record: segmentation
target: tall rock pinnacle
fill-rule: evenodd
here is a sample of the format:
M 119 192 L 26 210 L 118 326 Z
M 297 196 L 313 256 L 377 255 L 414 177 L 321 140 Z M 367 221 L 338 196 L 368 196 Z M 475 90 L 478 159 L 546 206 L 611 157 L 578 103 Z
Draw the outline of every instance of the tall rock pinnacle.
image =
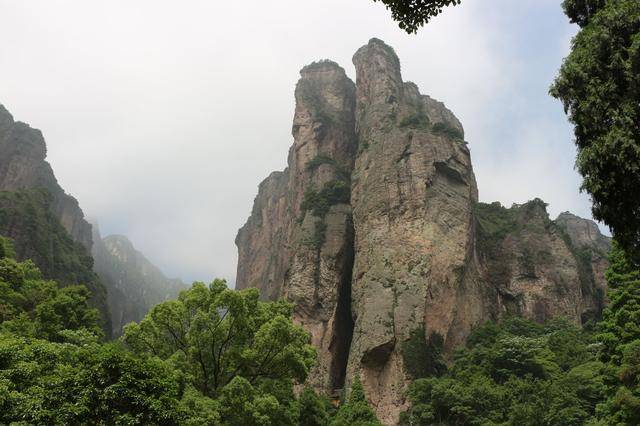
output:
M 374 38 L 354 54 L 355 86 L 334 62 L 323 61 L 304 67 L 296 89 L 296 107 L 287 170 L 272 173 L 260 186 L 251 215 L 236 237 L 239 254 L 237 288 L 258 287 L 264 299 L 284 298 L 294 303 L 294 319 L 309 331 L 318 350 L 318 362 L 307 381 L 318 390 L 334 394 L 359 376 L 378 417 L 386 424 L 397 424 L 401 412 L 407 408 L 406 392 L 412 377 L 411 359 L 404 353 L 405 343 L 414 337 L 441 347 L 446 356 L 465 340 L 474 326 L 510 313 L 541 321 L 561 315 L 579 323 L 598 316 L 603 306 L 604 281 L 601 272 L 606 266 L 607 238 L 600 235 L 594 223 L 564 214 L 555 222 L 549 219 L 544 202 L 537 200 L 507 209 L 497 204 L 480 204 L 469 152 L 461 122 L 441 103 L 421 94 L 415 84 L 402 81 L 399 60 L 392 48 Z
M 422 96 L 414 84 L 402 82 L 399 61 L 392 49 L 377 39 L 373 39 L 354 55 L 357 79 L 356 124 L 359 150 L 352 178 L 352 206 L 354 213 L 356 253 L 353 275 L 353 310 L 356 322 L 349 363 L 349 377 L 359 372 L 373 404 L 392 408 L 381 414 L 384 421 L 397 417 L 395 409 L 403 406 L 406 378 L 400 346 L 413 330 L 423 328 L 428 334 L 439 333 L 448 346 L 460 344 L 464 336 L 460 332 L 483 317 L 482 292 L 475 280 L 477 275 L 473 252 L 473 207 L 477 199 L 477 190 L 468 150 L 464 141 L 460 124 L 444 106 Z
M 351 274 L 353 259 L 353 227 L 349 203 L 350 177 L 356 149 L 354 127 L 355 87 L 342 68 L 330 61 L 319 61 L 303 68 L 295 91 L 296 105 L 292 131 L 294 143 L 289 152 L 288 167 L 284 172 L 273 173 L 261 184 L 251 217 L 239 232 L 236 240 L 239 250 L 237 289 L 252 286 L 260 288 L 263 297 L 272 299 L 284 296 L 295 303 L 295 320 L 311 332 L 313 341 L 318 349 L 318 362 L 309 380 L 320 389 L 329 390 L 343 386 L 352 328 L 349 302 Z

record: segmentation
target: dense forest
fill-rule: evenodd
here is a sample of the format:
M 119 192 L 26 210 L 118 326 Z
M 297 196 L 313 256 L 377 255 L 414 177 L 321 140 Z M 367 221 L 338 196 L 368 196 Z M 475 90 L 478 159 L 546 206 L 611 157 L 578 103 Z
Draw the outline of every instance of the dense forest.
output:
M 260 302 L 256 290 L 231 291 L 221 279 L 206 285 L 200 282 L 181 292 L 178 299 L 157 304 L 139 324 L 131 323 L 118 341 L 104 342 L 97 310 L 88 305 L 89 292 L 83 285 L 61 286 L 54 281 L 44 280 L 32 261 L 16 262 L 10 240 L 2 238 L 0 248 L 0 422 L 4 424 L 139 424 L 374 425 L 378 423 L 357 379 L 340 401 L 332 401 L 307 387 L 295 396 L 294 385 L 303 383 L 316 357 L 307 332 L 291 322 L 292 305 L 285 302 Z M 610 255 L 612 263 L 607 275 L 610 302 L 601 321 L 581 328 L 559 317 L 542 325 L 515 317 L 477 327 L 449 364 L 442 358 L 441 343 L 437 338 L 426 340 L 417 332 L 405 344 L 405 362 L 414 379 L 409 392 L 411 408 L 402 415 L 401 423 L 411 425 L 446 424 L 510 424 L 527 425 L 638 424 L 640 420 L 640 271 L 617 245 Z

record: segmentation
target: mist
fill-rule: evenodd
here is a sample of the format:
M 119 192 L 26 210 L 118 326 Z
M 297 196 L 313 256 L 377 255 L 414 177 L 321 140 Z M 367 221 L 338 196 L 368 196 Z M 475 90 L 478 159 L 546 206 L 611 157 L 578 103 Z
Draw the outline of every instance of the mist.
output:
M 559 102 L 546 93 L 577 29 L 568 23 L 557 0 L 465 0 L 462 5 L 448 9 L 415 36 L 400 30 L 382 5 L 369 0 L 275 1 L 220 2 L 216 1 L 20 1 L 0 0 L 0 101 L 16 118 L 42 130 L 48 145 L 48 158 L 62 187 L 78 199 L 86 215 L 99 221 L 102 234 L 126 234 L 138 249 L 170 276 L 207 281 L 220 276 L 234 283 L 236 266 L 235 234 L 249 215 L 259 182 L 272 171 L 285 168 L 288 149 L 292 142 L 293 93 L 301 66 L 327 57 L 341 64 L 351 78 L 355 78 L 350 56 L 371 37 L 377 37 L 394 47 L 402 63 L 403 79 L 415 82 L 422 92 L 444 102 L 464 124 L 482 201 L 499 201 L 508 206 L 538 197 L 548 202 L 552 217 L 565 210 L 590 218 L 590 199 L 579 193 L 580 177 L 573 169 L 575 154 L 572 131 Z

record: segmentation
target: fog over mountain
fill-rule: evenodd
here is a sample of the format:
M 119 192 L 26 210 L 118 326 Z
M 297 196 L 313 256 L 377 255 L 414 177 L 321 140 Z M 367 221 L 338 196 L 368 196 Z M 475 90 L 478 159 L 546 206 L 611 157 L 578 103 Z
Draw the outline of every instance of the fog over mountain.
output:
M 578 193 L 580 178 L 572 168 L 575 156 L 571 128 L 558 102 L 546 94 L 576 29 L 566 19 L 557 0 L 466 0 L 461 7 L 450 8 L 416 35 L 407 35 L 398 28 L 382 5 L 367 0 L 343 1 L 216 2 L 212 1 L 28 1 L 0 0 L 0 101 L 14 116 L 46 134 L 48 158 L 62 187 L 78 199 L 85 213 L 98 220 L 103 234 L 125 234 L 140 251 L 172 278 L 211 280 L 215 275 L 235 281 L 236 255 L 233 239 L 250 212 L 258 183 L 272 170 L 282 170 L 292 139 L 290 125 L 294 112 L 293 92 L 301 67 L 317 59 L 330 58 L 343 65 L 349 78 L 356 79 L 350 56 L 374 35 L 392 45 L 403 60 L 402 76 L 451 108 L 464 125 L 482 201 L 499 201 L 506 206 L 538 197 L 548 202 L 551 217 L 566 210 L 590 218 L 589 198 Z

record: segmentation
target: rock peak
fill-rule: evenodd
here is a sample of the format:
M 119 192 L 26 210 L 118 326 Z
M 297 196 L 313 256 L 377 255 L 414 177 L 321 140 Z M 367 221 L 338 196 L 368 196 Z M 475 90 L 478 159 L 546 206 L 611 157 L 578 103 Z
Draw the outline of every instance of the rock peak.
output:
M 371 38 L 368 43 L 357 50 L 353 57 L 353 61 L 354 65 L 358 66 L 358 63 L 365 61 L 367 57 L 377 57 L 386 61 L 399 73 L 400 71 L 400 61 L 394 49 L 383 41 L 377 38 Z
M 336 72 L 346 75 L 345 71 L 339 64 L 332 60 L 328 59 L 323 59 L 321 60 L 315 61 L 305 66 L 300 70 L 300 74 L 303 78 L 318 72 Z

